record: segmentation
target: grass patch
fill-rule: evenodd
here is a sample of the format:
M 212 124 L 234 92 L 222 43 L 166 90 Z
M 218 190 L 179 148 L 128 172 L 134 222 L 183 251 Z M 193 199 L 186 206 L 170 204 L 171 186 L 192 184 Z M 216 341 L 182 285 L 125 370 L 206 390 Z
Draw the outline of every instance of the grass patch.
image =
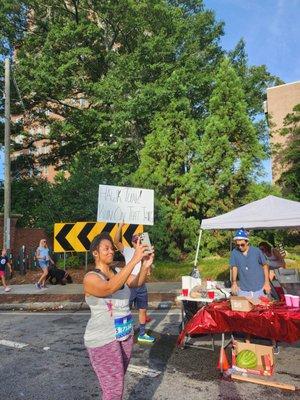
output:
M 161 261 L 156 261 L 151 280 L 156 281 L 180 281 L 182 275 L 189 275 L 193 267 L 193 263 L 181 263 Z M 224 280 L 229 278 L 229 269 L 228 258 L 207 258 L 200 261 L 199 266 L 200 273 L 202 278 L 208 278 L 220 280 Z
M 300 264 L 300 245 L 298 246 L 293 247 L 295 248 L 286 248 L 287 253 L 286 258 L 289 260 L 293 260 L 297 262 L 298 268 L 300 268 L 299 266 Z
M 193 267 L 193 263 L 175 262 L 157 260 L 155 263 L 155 267 L 151 276 L 151 281 L 180 281 L 182 275 L 189 275 Z M 204 279 L 210 278 L 214 280 L 219 280 L 223 281 L 229 279 L 229 260 L 230 256 L 228 252 L 228 257 L 210 257 L 201 259 L 198 264 L 201 276 Z M 300 269 L 300 246 L 296 246 L 296 248 L 291 248 L 287 249 L 286 263 L 288 268 L 293 268 Z

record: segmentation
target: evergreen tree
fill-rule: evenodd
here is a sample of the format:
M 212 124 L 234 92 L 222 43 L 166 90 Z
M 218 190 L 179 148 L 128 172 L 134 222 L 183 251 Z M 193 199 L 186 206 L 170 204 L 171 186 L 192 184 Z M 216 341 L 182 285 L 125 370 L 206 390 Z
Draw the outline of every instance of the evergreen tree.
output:
M 247 113 L 247 107 L 241 82 L 228 59 L 224 59 L 221 64 L 217 73 L 211 98 L 209 104 L 209 114 L 205 122 L 204 134 L 201 140 L 201 162 L 199 166 L 200 172 L 208 198 L 206 204 L 207 209 L 205 213 L 207 217 L 226 212 L 242 204 L 249 189 L 249 185 L 253 179 L 263 157 L 263 150 L 257 136 L 257 132 Z
M 155 189 L 156 210 L 155 217 L 155 226 L 151 229 L 159 254 L 165 254 L 175 259 L 179 258 L 181 254 L 194 248 L 199 221 L 195 217 L 199 210 L 199 199 L 202 195 L 201 184 L 197 179 L 194 168 L 199 152 L 199 140 L 197 134 L 197 127 L 191 115 L 191 105 L 187 99 L 182 98 L 174 101 L 165 112 L 157 113 L 151 126 L 151 130 L 146 139 L 145 145 L 141 152 L 141 163 L 133 178 L 134 184 Z
M 287 145 L 281 149 L 281 158 L 283 162 L 284 171 L 279 179 L 279 183 L 282 188 L 283 194 L 288 196 L 293 199 L 300 201 L 300 103 L 294 107 L 293 113 L 287 115 L 284 122 L 285 127 L 282 131 L 282 135 L 286 136 Z

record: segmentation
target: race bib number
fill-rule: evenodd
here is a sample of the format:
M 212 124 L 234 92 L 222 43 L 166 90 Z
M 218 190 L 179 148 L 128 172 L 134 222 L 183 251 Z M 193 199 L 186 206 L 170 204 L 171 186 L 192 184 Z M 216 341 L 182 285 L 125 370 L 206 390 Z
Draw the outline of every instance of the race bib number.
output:
M 114 320 L 115 324 L 116 334 L 116 339 L 119 340 L 123 340 L 127 338 L 132 332 L 133 324 L 133 319 L 131 314 L 128 315 L 124 317 L 117 318 Z

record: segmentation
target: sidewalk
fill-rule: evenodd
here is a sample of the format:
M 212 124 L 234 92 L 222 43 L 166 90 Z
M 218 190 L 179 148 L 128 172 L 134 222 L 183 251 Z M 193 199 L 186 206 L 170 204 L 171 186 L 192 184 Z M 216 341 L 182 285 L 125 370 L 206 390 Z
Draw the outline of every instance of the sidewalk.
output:
M 83 289 L 82 284 L 56 285 L 48 285 L 47 289 L 38 289 L 32 284 L 24 284 L 22 285 L 11 285 L 11 292 L 5 293 L 3 287 L 0 288 L 0 310 L 44 310 L 71 309 L 75 310 L 80 309 L 89 309 L 84 300 Z M 169 308 L 175 305 L 175 297 L 179 294 L 181 286 L 181 282 L 156 282 L 152 283 L 147 283 L 149 298 L 149 308 Z

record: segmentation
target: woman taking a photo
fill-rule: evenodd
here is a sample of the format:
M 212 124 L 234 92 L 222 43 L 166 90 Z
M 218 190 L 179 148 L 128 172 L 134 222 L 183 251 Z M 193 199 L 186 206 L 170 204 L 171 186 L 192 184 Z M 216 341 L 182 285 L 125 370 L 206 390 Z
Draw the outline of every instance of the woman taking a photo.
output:
M 55 263 L 54 262 L 51 258 L 49 252 L 49 250 L 46 239 L 41 239 L 43 240 L 40 240 L 39 246 L 36 251 L 36 258 L 38 262 L 39 267 L 41 268 L 43 272 L 40 278 L 36 284 L 35 285 L 38 289 L 45 288 L 45 281 L 48 274 L 49 265 L 50 261 L 53 265 Z
M 108 233 L 103 232 L 95 237 L 91 244 L 90 249 L 95 261 L 95 269 L 87 273 L 84 279 L 84 290 L 86 301 L 91 310 L 91 316 L 86 328 L 84 339 L 93 368 L 98 378 L 102 393 L 102 400 L 121 400 L 123 395 L 125 374 L 130 360 L 133 343 L 133 319 L 129 308 L 130 288 L 141 286 L 145 281 L 148 273 L 153 262 L 154 254 L 149 254 L 149 249 L 146 244 L 142 244 L 138 241 L 134 254 L 130 262 L 120 270 L 111 268 L 114 256 L 114 244 Z M 139 261 L 143 262 L 140 272 L 137 276 L 130 274 Z

